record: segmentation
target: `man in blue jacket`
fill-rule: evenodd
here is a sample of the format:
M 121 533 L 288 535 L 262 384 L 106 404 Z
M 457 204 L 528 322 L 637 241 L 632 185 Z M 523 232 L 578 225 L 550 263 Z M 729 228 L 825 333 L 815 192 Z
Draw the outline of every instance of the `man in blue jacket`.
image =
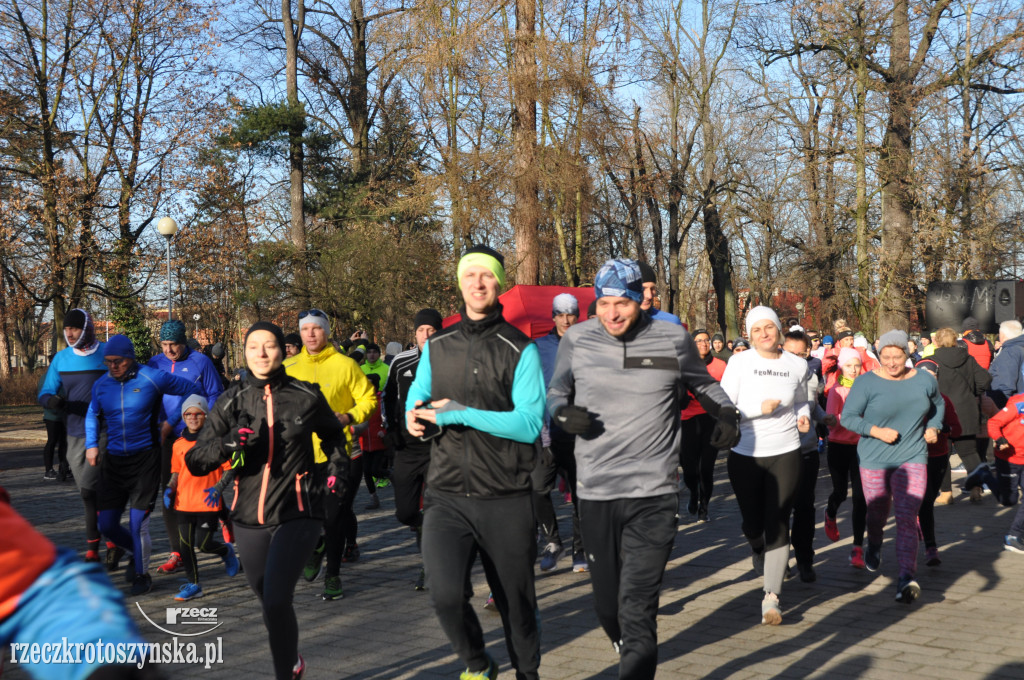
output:
M 100 530 L 121 549 L 133 552 L 134 569 L 126 571 L 126 577 L 132 584 L 132 595 L 150 592 L 152 581 L 147 571 L 149 555 L 148 517 L 155 503 L 160 484 L 160 464 L 158 427 L 162 398 L 166 393 L 184 397 L 194 394 L 205 395 L 201 386 L 186 379 L 137 363 L 133 345 L 127 337 L 121 334 L 110 337 L 104 349 L 104 362 L 110 371 L 95 382 L 85 424 L 86 438 L 86 458 L 90 466 L 100 465 L 100 482 L 97 502 Z M 107 446 L 103 458 L 99 459 L 99 442 L 101 419 L 107 436 Z M 126 505 L 130 506 L 130 531 L 126 531 L 120 522 Z
M 1003 408 L 1009 398 L 1024 391 L 1024 336 L 1021 323 L 1015 320 L 1001 322 L 999 330 L 1000 349 L 989 367 L 989 371 L 993 379 L 988 393 L 999 408 Z
M 146 365 L 161 370 L 201 385 L 207 397 L 210 411 L 223 388 L 217 369 L 209 358 L 200 352 L 188 348 L 185 325 L 180 320 L 169 320 L 161 326 L 159 337 L 162 353 L 154 356 Z M 162 398 L 163 410 L 163 422 L 161 426 L 161 488 L 165 488 L 170 480 L 170 470 L 174 442 L 184 429 L 184 424 L 180 416 L 183 397 L 166 393 Z M 168 560 L 157 569 L 162 573 L 172 573 L 183 568 L 180 552 L 177 512 L 161 503 L 163 517 L 169 541 L 171 553 Z
M 104 344 L 96 339 L 93 321 L 84 309 L 71 309 L 64 317 L 64 334 L 68 347 L 56 353 L 37 395 L 40 404 L 47 408 L 64 408 L 67 437 L 67 461 L 84 503 L 87 546 L 86 561 L 98 563 L 100 538 L 97 522 L 96 500 L 98 485 L 98 469 L 88 466 L 85 455 L 85 421 L 93 384 L 107 371 L 104 362 Z M 63 387 L 64 397 L 59 396 Z

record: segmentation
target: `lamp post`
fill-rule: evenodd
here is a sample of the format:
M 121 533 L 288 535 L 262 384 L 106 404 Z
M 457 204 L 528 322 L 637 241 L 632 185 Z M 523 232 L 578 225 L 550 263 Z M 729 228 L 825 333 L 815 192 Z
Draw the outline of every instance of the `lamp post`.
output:
M 162 217 L 157 224 L 157 231 L 166 239 L 167 273 L 167 303 L 168 315 L 167 320 L 170 321 L 172 317 L 172 295 L 171 272 L 171 262 L 170 245 L 171 241 L 178 229 L 176 221 L 170 217 Z
M 801 322 L 801 318 L 804 312 L 805 306 L 803 302 L 797 302 L 795 305 L 798 317 L 797 316 L 798 326 Z

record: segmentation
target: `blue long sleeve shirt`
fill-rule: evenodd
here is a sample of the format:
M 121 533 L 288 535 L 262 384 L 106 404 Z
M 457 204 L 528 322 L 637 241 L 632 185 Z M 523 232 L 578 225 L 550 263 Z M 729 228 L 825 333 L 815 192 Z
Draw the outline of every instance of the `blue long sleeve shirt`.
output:
M 163 371 L 146 366 L 137 365 L 124 381 L 115 380 L 108 372 L 95 382 L 85 422 L 86 448 L 98 447 L 101 416 L 107 432 L 107 452 L 113 455 L 130 455 L 158 446 L 158 426 L 163 394 L 170 394 L 185 397 L 196 394 L 206 397 L 201 385 Z
M 38 393 L 38 400 L 44 407 L 49 397 L 59 394 L 63 386 L 66 403 L 64 407 L 67 432 L 69 436 L 79 438 L 85 437 L 85 421 L 92 393 L 93 384 L 107 371 L 104 361 L 105 343 L 100 342 L 93 348 L 85 352 L 69 347 L 57 353 L 48 369 Z
M 161 353 L 150 359 L 146 365 L 200 384 L 208 400 L 208 406 L 212 410 L 214 404 L 223 390 L 223 384 L 213 362 L 200 352 L 190 350 L 183 359 L 176 361 L 170 359 Z M 175 436 L 180 436 L 185 427 L 181 417 L 181 406 L 185 397 L 165 393 L 162 399 L 163 417 L 174 429 Z

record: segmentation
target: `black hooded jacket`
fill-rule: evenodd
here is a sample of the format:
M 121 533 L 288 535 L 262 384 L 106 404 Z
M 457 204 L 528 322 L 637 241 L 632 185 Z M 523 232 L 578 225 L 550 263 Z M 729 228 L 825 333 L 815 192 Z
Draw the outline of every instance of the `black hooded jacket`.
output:
M 940 392 L 952 401 L 961 424 L 963 437 L 972 437 L 978 434 L 980 426 L 980 415 L 978 397 L 986 391 L 991 384 L 992 378 L 962 346 L 937 348 L 931 358 L 939 365 L 937 377 Z

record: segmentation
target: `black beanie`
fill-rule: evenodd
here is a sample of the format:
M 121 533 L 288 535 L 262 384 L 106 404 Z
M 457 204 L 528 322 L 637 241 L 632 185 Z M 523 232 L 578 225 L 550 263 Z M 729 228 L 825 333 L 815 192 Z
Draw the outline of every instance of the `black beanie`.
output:
M 641 273 L 641 283 L 656 283 L 657 280 L 655 272 L 651 266 L 647 263 L 642 261 L 638 261 L 639 268 Z
M 84 329 L 86 322 L 86 315 L 83 309 L 70 309 L 65 315 L 64 320 L 64 328 L 72 327 L 70 328 Z
M 300 335 L 297 333 L 290 333 L 284 336 L 284 343 L 293 345 L 301 348 L 303 344 Z
M 437 310 L 430 308 L 425 308 L 416 313 L 414 320 L 414 330 L 423 325 L 429 325 L 439 332 L 442 328 L 443 322 L 441 314 Z
M 263 321 L 257 321 L 247 330 L 245 338 L 246 342 L 248 338 L 253 332 L 261 330 L 270 332 L 275 338 L 282 353 L 284 352 L 285 341 L 282 329 L 274 323 Z
M 371 343 L 365 346 L 366 351 L 375 351 L 379 353 L 381 352 L 381 349 L 378 344 L 374 343 Z

